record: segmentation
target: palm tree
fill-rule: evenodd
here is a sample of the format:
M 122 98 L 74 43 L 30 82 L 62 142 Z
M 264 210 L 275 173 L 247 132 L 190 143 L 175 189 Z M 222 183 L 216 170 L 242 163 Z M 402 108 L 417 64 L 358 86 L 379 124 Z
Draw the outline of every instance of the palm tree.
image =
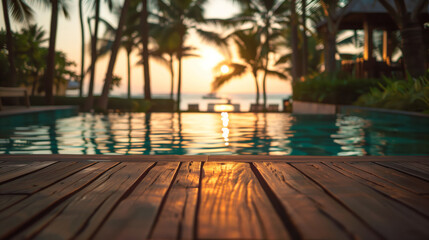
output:
M 83 93 L 83 88 L 85 73 L 84 69 L 85 67 L 85 33 L 83 16 L 83 12 L 82 8 L 83 0 L 79 0 L 79 14 L 81 30 L 81 67 L 80 80 L 79 93 L 79 97 L 82 97 Z
M 122 8 L 118 25 L 114 40 L 108 67 L 106 75 L 106 77 L 101 96 L 98 103 L 98 107 L 102 110 L 107 110 L 108 98 L 108 96 L 110 89 L 112 81 L 114 66 L 115 64 L 118 51 L 121 44 L 121 41 L 123 29 L 126 21 L 127 14 L 131 0 L 125 0 Z
M 405 66 L 406 70 L 414 77 L 422 76 L 426 71 L 426 58 L 427 50 L 423 41 L 423 36 L 422 27 L 419 23 L 418 18 L 419 14 L 424 8 L 424 7 L 428 2 L 428 0 L 416 0 L 410 15 L 407 11 L 407 8 L 404 0 L 394 0 L 394 7 L 389 1 L 383 0 L 378 0 L 387 10 L 399 28 L 401 33 L 402 41 L 402 47 Z M 422 49 L 426 49 L 426 51 L 422 51 Z M 410 0 L 408 5 L 411 5 Z
M 241 12 L 229 19 L 225 20 L 219 20 L 217 21 L 225 26 L 240 26 L 237 31 L 241 31 L 247 28 L 248 29 L 247 23 L 251 24 L 253 28 L 257 28 L 261 39 L 263 39 L 262 43 L 263 47 L 259 49 L 260 53 L 257 55 L 262 59 L 264 59 L 263 65 L 265 69 L 263 79 L 263 98 L 264 102 L 263 105 L 265 110 L 266 108 L 267 97 L 266 90 L 266 80 L 268 72 L 269 60 L 269 54 L 273 48 L 271 45 L 280 36 L 281 26 L 288 22 L 287 19 L 288 1 L 272 0 L 258 0 L 254 1 L 248 0 L 239 0 L 241 8 Z
M 15 50 L 13 38 L 12 33 L 10 20 L 8 11 L 10 10 L 12 15 L 13 19 L 18 22 L 22 22 L 27 21 L 27 22 L 33 18 L 33 11 L 24 0 L 2 0 L 2 5 L 5 24 L 6 30 L 6 39 L 8 54 L 8 58 L 10 69 L 10 78 L 9 85 L 13 87 L 17 85 L 17 75 L 15 63 Z
M 45 96 L 47 104 L 53 104 L 53 88 L 55 73 L 55 58 L 56 50 L 55 52 L 56 37 L 58 18 L 58 13 L 60 9 L 66 18 L 69 18 L 68 7 L 66 1 L 62 0 L 50 0 L 51 6 L 51 20 L 50 31 L 49 46 L 47 60 L 47 66 L 45 76 Z M 44 0 L 47 5 L 49 0 Z
M 27 64 L 30 70 L 32 79 L 33 77 L 31 96 L 34 96 L 37 86 L 41 69 L 44 69 L 45 65 L 46 53 L 46 49 L 40 46 L 49 39 L 45 39 L 45 31 L 40 27 L 36 25 L 31 25 L 21 30 L 21 35 L 24 39 L 25 49 L 17 49 L 17 53 L 25 53 L 28 57 Z
M 338 31 L 340 22 L 341 22 L 343 15 L 338 15 L 337 12 L 347 1 L 335 0 L 320 0 L 320 3 L 327 22 L 326 30 L 325 28 L 323 33 L 324 41 L 324 50 L 325 72 L 332 73 L 336 71 L 336 61 L 335 57 L 336 53 L 336 38 Z
M 226 48 L 226 43 L 219 35 L 213 32 L 207 31 L 201 28 L 200 25 L 208 22 L 204 18 L 204 11 L 203 6 L 208 0 L 190 0 L 186 1 L 180 0 L 171 0 L 167 2 L 163 0 L 157 0 L 157 3 L 159 11 L 158 18 L 163 30 L 163 37 L 174 37 L 178 43 L 178 50 L 176 54 L 178 62 L 178 74 L 177 97 L 177 111 L 180 111 L 181 92 L 182 80 L 182 59 L 184 56 L 185 44 L 189 30 L 193 29 L 200 38 L 207 42 Z
M 142 53 L 143 57 L 143 61 L 144 89 L 144 99 L 149 100 L 151 100 L 151 90 L 150 83 L 151 83 L 150 79 L 149 54 L 148 46 L 149 42 L 149 35 L 148 14 L 148 5 L 147 0 L 142 0 L 141 21 L 141 37 L 143 50 Z
M 101 3 L 99 2 L 102 0 L 95 0 L 94 4 L 95 6 L 94 28 L 94 31 L 91 37 L 91 51 L 90 80 L 88 90 L 88 95 L 85 104 L 84 110 L 87 111 L 91 110 L 93 108 L 94 98 L 93 94 L 95 77 L 95 73 L 97 57 L 98 57 L 97 52 L 97 47 L 98 31 L 100 19 L 100 7 Z M 106 0 L 110 10 L 114 7 L 111 0 Z
M 269 75 L 278 77 L 282 79 L 288 78 L 284 74 L 274 70 L 270 70 L 266 68 L 260 55 L 263 45 L 261 44 L 260 35 L 257 30 L 253 29 L 234 32 L 234 34 L 230 36 L 233 40 L 238 50 L 238 54 L 243 63 L 225 62 L 221 62 L 214 68 L 214 72 L 219 73 L 222 66 L 227 65 L 230 70 L 225 74 L 218 74 L 212 83 L 212 90 L 215 91 L 232 79 L 240 77 L 249 72 L 252 74 L 255 82 L 256 97 L 255 101 L 258 106 L 260 95 L 258 79 L 258 72 L 262 70 L 264 72 L 264 76 Z

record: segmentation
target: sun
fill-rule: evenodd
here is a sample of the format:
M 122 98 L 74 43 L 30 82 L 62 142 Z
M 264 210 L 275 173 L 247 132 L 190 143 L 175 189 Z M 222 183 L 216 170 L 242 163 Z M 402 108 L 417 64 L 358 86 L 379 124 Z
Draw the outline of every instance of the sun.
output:
M 224 74 L 228 73 L 229 71 L 229 67 L 226 65 L 222 65 L 220 71 L 221 69 L 221 73 Z

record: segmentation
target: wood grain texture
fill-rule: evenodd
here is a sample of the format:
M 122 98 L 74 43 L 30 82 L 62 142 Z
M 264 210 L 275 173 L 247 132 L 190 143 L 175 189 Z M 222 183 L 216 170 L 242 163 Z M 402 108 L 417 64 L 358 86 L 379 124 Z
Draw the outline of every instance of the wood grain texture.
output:
M 418 162 L 389 162 L 381 163 L 382 162 L 378 163 L 377 164 L 394 169 L 399 171 L 419 178 L 429 182 L 429 166 L 423 164 Z
M 122 163 L 110 169 L 86 187 L 61 204 L 58 210 L 54 211 L 47 215 L 45 220 L 38 220 L 39 223 L 46 221 L 54 215 L 54 219 L 45 227 L 41 230 L 37 230 L 38 227 L 35 227 L 33 232 L 28 230 L 24 238 L 31 237 L 38 239 L 47 239 L 51 238 L 62 239 L 69 239 L 73 238 L 80 239 L 88 239 L 98 229 L 105 218 L 126 192 L 146 171 L 152 164 L 148 162 L 138 164 L 132 163 Z
M 162 201 L 169 187 L 178 168 L 179 164 L 178 162 L 158 162 L 148 173 L 143 179 L 128 196 L 120 202 L 94 237 L 98 239 L 145 239 L 148 237 L 157 215 Z
M 274 163 L 254 163 L 254 164 L 276 196 L 280 200 L 291 220 L 303 239 L 345 239 L 350 238 L 377 239 L 379 238 L 374 231 L 333 198 L 328 195 L 325 191 L 297 170 L 288 164 L 272 162 Z
M 32 195 L 9 208 L 6 209 L 0 213 L 0 238 L 6 238 L 16 232 L 26 224 L 28 224 L 42 216 L 54 206 L 86 186 L 104 172 L 115 164 L 109 163 L 100 163 L 89 167 L 46 188 Z
M 201 166 L 201 162 L 186 162 L 182 163 L 177 176 L 173 183 L 152 234 L 150 237 L 153 239 L 192 239 L 194 232 L 194 223 L 197 205 L 197 201 L 199 186 Z
M 203 167 L 203 175 L 201 189 L 201 197 L 198 216 L 197 217 L 198 224 L 197 235 L 199 239 L 290 239 L 289 235 L 282 222 L 250 167 L 248 163 L 218 163 L 206 162 Z
M 429 221 L 411 209 L 405 207 L 401 204 L 385 196 L 365 185 L 358 182 L 323 164 L 317 163 L 312 164 L 302 163 L 291 164 L 325 189 L 330 195 L 334 197 L 352 211 L 376 231 L 385 238 L 390 239 L 425 239 L 429 238 Z
M 345 175 L 357 181 L 369 186 L 378 191 L 390 197 L 399 201 L 410 208 L 414 209 L 418 212 L 424 215 L 429 218 L 429 199 L 426 199 L 417 194 L 399 188 L 395 185 L 390 182 L 364 171 L 354 167 L 346 163 L 332 163 L 327 165 L 331 167 Z
M 388 167 L 382 166 L 372 163 L 350 163 L 355 167 L 382 178 L 402 188 L 415 193 L 420 194 L 429 194 L 429 182 L 423 180 Z
M 24 175 L 31 173 L 46 167 L 55 163 L 56 162 L 50 161 L 46 161 L 44 162 L 39 162 L 23 163 L 7 162 L 0 165 L 0 183 L 4 183 L 4 182 L 12 180 Z
M 35 172 L 9 182 L 0 185 L 0 194 L 31 194 L 42 189 L 63 179 L 95 163 L 73 162 L 60 162 L 51 165 L 47 167 Z

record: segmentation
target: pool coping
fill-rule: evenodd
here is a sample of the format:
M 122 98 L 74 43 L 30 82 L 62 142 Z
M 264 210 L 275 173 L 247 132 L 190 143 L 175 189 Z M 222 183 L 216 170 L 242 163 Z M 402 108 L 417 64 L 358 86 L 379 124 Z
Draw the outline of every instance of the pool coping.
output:
M 39 113 L 46 112 L 61 110 L 74 110 L 78 111 L 78 106 L 72 105 L 61 105 L 57 106 L 33 106 L 29 108 L 17 108 L 6 110 L 4 110 L 0 111 L 0 117 L 5 117 L 18 115 L 29 114 Z

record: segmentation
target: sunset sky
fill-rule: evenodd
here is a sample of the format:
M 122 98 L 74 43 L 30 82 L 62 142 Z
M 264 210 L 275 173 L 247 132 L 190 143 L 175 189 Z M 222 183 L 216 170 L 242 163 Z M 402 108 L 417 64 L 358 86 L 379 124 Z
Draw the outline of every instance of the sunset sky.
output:
M 183 78 L 182 89 L 183 93 L 209 93 L 213 76 L 212 69 L 216 64 L 225 59 L 214 46 L 204 44 L 197 36 L 191 34 L 186 44 L 195 46 L 199 49 L 195 52 L 202 57 L 198 58 L 192 58 L 186 59 L 183 63 Z M 65 52 L 68 58 L 77 63 L 76 70 L 80 73 L 81 36 L 78 9 L 78 1 L 69 1 L 70 11 L 70 19 L 66 19 L 60 14 L 58 28 L 56 49 Z M 169 71 L 163 66 L 152 60 L 151 65 L 152 90 L 154 94 L 162 94 L 169 93 L 170 89 L 170 78 Z M 238 7 L 233 4 L 231 0 L 210 0 L 205 7 L 206 11 L 206 17 L 211 18 L 226 18 L 231 16 L 238 11 Z M 220 89 L 219 93 L 254 93 L 254 83 L 251 75 L 247 75 L 241 79 L 234 80 Z M 121 50 L 118 57 L 114 73 L 122 77 L 122 81 L 121 86 L 113 90 L 112 95 L 116 95 L 125 94 L 127 89 L 126 78 L 126 58 L 125 51 Z M 138 95 L 143 93 L 143 82 L 142 77 L 143 73 L 142 66 L 134 64 L 138 61 L 137 52 L 133 53 L 132 60 L 132 95 Z M 45 30 L 47 39 L 49 35 L 50 9 L 42 7 L 36 4 L 32 4 L 35 11 L 35 23 L 42 26 Z M 97 60 L 95 94 L 100 93 L 108 63 L 109 56 Z M 268 93 L 282 93 L 286 94 L 290 93 L 290 82 L 273 79 L 267 81 L 268 89 Z M 103 0 L 102 5 L 101 16 L 109 21 L 113 25 L 117 25 L 117 20 L 108 10 L 106 5 Z M 88 67 L 90 62 L 90 55 L 89 46 L 90 38 L 87 24 L 86 27 L 86 41 L 87 45 L 85 65 Z M 14 31 L 20 30 L 24 26 L 12 22 L 12 27 Z M 93 14 L 88 6 L 85 10 L 85 23 L 87 17 Z M 2 15 L 0 22 L 0 28 L 4 28 L 4 20 Z M 88 75 L 85 80 L 85 89 L 87 88 L 88 80 Z M 105 31 L 102 27 L 100 33 Z

